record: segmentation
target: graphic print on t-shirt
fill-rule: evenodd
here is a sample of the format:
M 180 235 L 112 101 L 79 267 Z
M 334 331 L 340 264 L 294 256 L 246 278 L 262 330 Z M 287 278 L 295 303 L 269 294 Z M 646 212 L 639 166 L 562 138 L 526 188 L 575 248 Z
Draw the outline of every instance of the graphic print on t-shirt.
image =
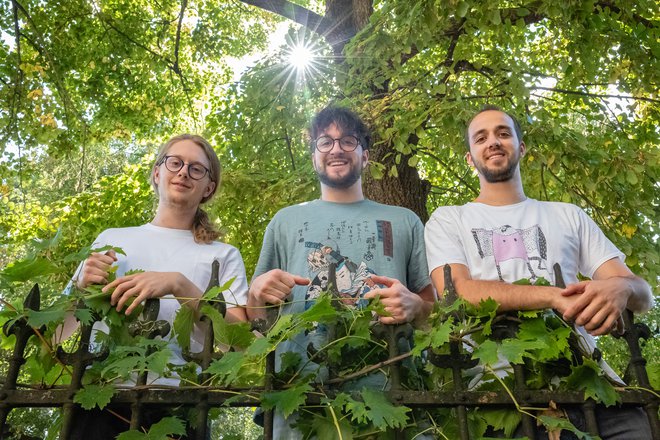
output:
M 350 306 L 362 307 L 367 303 L 362 297 L 375 286 L 369 277 L 375 273 L 368 265 L 380 251 L 385 259 L 389 260 L 394 256 L 392 226 L 390 221 L 378 220 L 374 223 L 365 220 L 350 225 L 347 221 L 329 224 L 326 234 L 320 241 L 318 237 L 306 237 L 307 222 L 298 231 L 299 238 L 298 242 L 306 248 L 307 256 L 307 266 L 312 280 L 306 293 L 306 309 L 313 305 L 313 300 L 319 296 L 321 292 L 330 289 L 341 298 L 343 303 Z M 350 250 L 351 256 L 344 254 L 341 243 L 344 248 Z M 355 260 L 350 257 L 357 255 Z
M 500 281 L 504 281 L 501 272 L 501 263 L 508 260 L 517 259 L 521 260 L 525 263 L 530 275 L 530 280 L 535 281 L 539 276 L 541 271 L 545 271 L 547 279 L 550 279 L 547 267 L 547 245 L 545 235 L 538 224 L 525 229 L 516 229 L 509 225 L 505 225 L 492 229 L 475 228 L 471 231 L 481 259 L 493 257 Z M 537 261 L 537 267 L 533 267 L 530 261 Z

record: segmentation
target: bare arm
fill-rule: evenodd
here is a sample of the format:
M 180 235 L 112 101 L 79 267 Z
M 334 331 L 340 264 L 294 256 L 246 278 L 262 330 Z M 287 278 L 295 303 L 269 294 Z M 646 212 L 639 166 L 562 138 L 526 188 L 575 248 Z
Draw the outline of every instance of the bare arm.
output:
M 500 311 L 523 310 L 529 310 L 551 308 L 556 309 L 563 313 L 574 300 L 568 301 L 560 294 L 562 289 L 555 287 L 547 286 L 516 285 L 498 281 L 475 280 L 471 278 L 468 268 L 462 264 L 450 264 L 452 275 L 452 280 L 459 296 L 473 304 L 477 304 L 482 300 L 491 298 L 498 302 Z M 431 277 L 434 285 L 439 294 L 444 291 L 444 265 L 433 270 Z

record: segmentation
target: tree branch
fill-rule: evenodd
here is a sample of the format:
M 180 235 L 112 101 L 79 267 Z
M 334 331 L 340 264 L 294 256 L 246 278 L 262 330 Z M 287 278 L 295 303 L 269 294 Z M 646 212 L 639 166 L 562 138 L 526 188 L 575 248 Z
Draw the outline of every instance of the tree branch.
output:
M 609 98 L 644 101 L 655 103 L 660 103 L 660 99 L 657 99 L 637 96 L 623 95 L 601 94 L 570 90 L 538 86 L 533 86 L 535 87 L 530 87 L 530 90 L 544 90 L 559 93 L 601 98 Z
M 287 0 L 240 0 L 241 2 L 276 14 L 289 19 L 326 38 L 328 35 L 332 34 L 333 28 L 329 22 L 323 17 L 299 5 L 293 3 Z

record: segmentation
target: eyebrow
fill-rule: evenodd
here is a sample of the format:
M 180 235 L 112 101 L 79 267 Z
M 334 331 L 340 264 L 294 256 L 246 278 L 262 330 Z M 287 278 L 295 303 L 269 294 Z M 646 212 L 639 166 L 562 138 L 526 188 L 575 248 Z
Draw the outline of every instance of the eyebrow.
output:
M 505 129 L 513 132 L 513 128 L 508 125 L 502 124 L 495 126 L 495 131 L 499 131 L 503 129 Z M 471 139 L 475 139 L 477 136 L 482 134 L 488 131 L 487 129 L 481 129 L 474 133 Z

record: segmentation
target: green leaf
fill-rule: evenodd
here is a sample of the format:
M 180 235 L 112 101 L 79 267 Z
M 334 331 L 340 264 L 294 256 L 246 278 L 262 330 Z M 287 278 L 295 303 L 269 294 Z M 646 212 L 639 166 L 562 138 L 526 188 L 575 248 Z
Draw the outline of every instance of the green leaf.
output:
M 612 384 L 608 381 L 599 365 L 594 361 L 587 358 L 583 358 L 583 364 L 577 367 L 573 367 L 571 375 L 565 379 L 567 388 L 573 390 L 584 390 L 585 398 L 592 398 L 609 406 L 616 404 L 620 400 L 620 396 L 616 392 Z
M 265 409 L 271 409 L 276 408 L 283 413 L 285 418 L 292 414 L 302 405 L 305 403 L 306 398 L 306 394 L 312 391 L 312 387 L 307 382 L 303 382 L 283 391 L 267 392 L 262 395 L 262 404 Z
M 523 363 L 523 358 L 525 357 L 534 358 L 533 354 L 531 353 L 533 350 L 546 348 L 547 346 L 544 342 L 535 340 L 527 341 L 516 339 L 506 339 L 502 341 L 500 348 L 500 352 L 510 363 L 517 364 Z
M 219 359 L 212 362 L 207 369 L 206 372 L 217 377 L 218 381 L 222 383 L 229 384 L 233 382 L 239 377 L 241 368 L 245 360 L 245 355 L 240 352 L 227 352 Z
M 501 23 L 501 17 L 499 9 L 495 9 L 490 12 L 490 21 L 495 25 L 500 25 Z
M 486 409 L 484 408 L 479 410 L 479 415 L 483 417 L 486 422 L 496 430 L 502 430 L 506 438 L 511 438 L 514 432 L 520 423 L 521 419 L 521 413 L 514 409 Z
M 74 311 L 74 316 L 81 324 L 86 325 L 91 325 L 94 320 L 93 314 L 91 310 L 87 308 L 79 308 Z
M 460 1 L 457 6 L 456 11 L 457 16 L 462 18 L 466 16 L 468 11 L 469 6 L 467 2 L 463 1 Z
M 307 323 L 322 322 L 331 322 L 336 320 L 337 312 L 331 303 L 331 299 L 329 294 L 322 294 L 308 310 L 299 315 L 299 319 L 303 322 Z
M 233 277 L 230 279 L 221 286 L 217 286 L 212 288 L 203 294 L 202 299 L 207 301 L 216 299 L 222 292 L 229 290 L 236 278 L 237 277 Z
M 218 310 L 208 304 L 205 304 L 200 307 L 200 312 L 211 319 L 213 327 L 215 340 L 227 345 L 242 348 L 248 347 L 255 339 L 255 337 L 251 330 L 250 324 L 246 322 L 241 322 L 228 324 L 225 319 Z
M 367 414 L 369 418 L 377 428 L 384 430 L 387 428 L 401 428 L 405 427 L 408 419 L 407 413 L 411 409 L 403 406 L 395 406 L 390 403 L 382 392 L 365 388 L 363 388 L 361 392 L 362 397 L 367 408 Z
M 173 328 L 177 342 L 182 349 L 185 350 L 189 349 L 190 345 L 190 339 L 195 323 L 195 312 L 191 307 L 183 306 L 180 307 L 175 316 L 173 323 Z
M 74 402 L 80 404 L 85 410 L 90 410 L 97 406 L 102 409 L 109 404 L 116 390 L 113 384 L 108 384 L 100 385 L 98 384 L 89 384 L 75 393 Z
M 151 427 L 147 433 L 143 433 L 137 430 L 133 430 L 122 433 L 117 437 L 117 440 L 170 440 L 174 436 L 186 435 L 185 423 L 177 417 L 165 417 Z
M 498 355 L 498 344 L 491 340 L 486 340 L 477 347 L 473 353 L 472 359 L 479 359 L 483 364 L 492 366 L 496 364 L 499 360 Z
M 558 418 L 544 415 L 540 415 L 538 418 L 541 423 L 546 427 L 548 431 L 559 430 L 564 430 L 569 431 L 576 435 L 579 439 L 584 440 L 597 440 L 601 438 L 596 436 L 591 436 L 590 434 L 583 432 L 576 428 L 569 420 L 562 418 Z
M 58 273 L 61 269 L 46 258 L 38 257 L 18 261 L 8 264 L 0 273 L 4 277 L 11 282 L 23 282 L 40 276 Z
M 343 439 L 348 440 L 353 438 L 351 425 L 347 421 L 346 419 L 331 415 L 329 409 L 324 410 L 324 417 L 315 414 L 312 423 L 312 427 L 318 440 L 332 440 Z
M 35 311 L 28 309 L 26 311 L 29 325 L 35 328 L 55 322 L 62 321 L 66 315 L 67 309 L 66 310 L 67 304 L 60 304 L 41 311 Z

